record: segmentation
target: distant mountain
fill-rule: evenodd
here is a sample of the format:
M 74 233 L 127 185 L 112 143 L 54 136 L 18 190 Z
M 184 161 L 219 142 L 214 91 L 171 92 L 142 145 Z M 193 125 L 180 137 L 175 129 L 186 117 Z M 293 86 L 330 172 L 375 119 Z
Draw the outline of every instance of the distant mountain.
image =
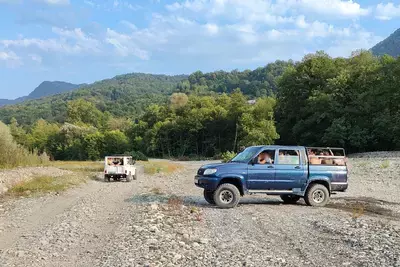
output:
M 100 81 L 58 94 L 49 96 L 42 97 L 39 99 L 27 99 L 22 103 L 16 103 L 16 105 L 7 105 L 0 108 L 0 121 L 8 123 L 12 117 L 16 118 L 19 124 L 24 125 L 29 125 L 41 118 L 51 122 L 57 122 L 61 123 L 65 122 L 67 111 L 67 105 L 68 101 L 79 99 L 85 99 L 95 104 L 98 109 L 104 112 L 107 111 L 116 117 L 130 117 L 137 116 L 143 113 L 144 109 L 154 103 L 164 103 L 168 98 L 176 89 L 178 84 L 189 76 L 185 75 L 178 75 L 174 76 L 146 74 L 142 73 L 132 73 L 130 74 L 120 75 L 113 78 Z M 56 91 L 55 87 L 50 91 L 46 90 L 47 86 L 39 86 L 29 97 L 41 95 Z
M 17 104 L 25 101 L 28 100 L 38 99 L 43 97 L 50 96 L 71 91 L 79 88 L 87 84 L 82 84 L 78 85 L 65 82 L 57 81 L 49 82 L 51 81 L 44 81 L 27 96 L 22 97 L 12 100 L 4 99 L 0 99 L 0 106 L 15 104 Z
M 396 57 L 400 56 L 400 28 L 397 30 L 387 38 L 376 45 L 372 48 L 371 49 L 372 53 L 375 55 L 380 56 L 386 54 L 387 54 L 391 56 Z

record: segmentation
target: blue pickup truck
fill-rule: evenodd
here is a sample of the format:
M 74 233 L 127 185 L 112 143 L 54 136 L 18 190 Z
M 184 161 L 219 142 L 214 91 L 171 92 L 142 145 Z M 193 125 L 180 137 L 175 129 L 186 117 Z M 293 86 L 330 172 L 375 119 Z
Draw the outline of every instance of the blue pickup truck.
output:
M 306 204 L 312 206 L 323 206 L 328 203 L 331 193 L 335 191 L 345 191 L 348 187 L 347 177 L 348 173 L 344 148 L 319 148 L 299 146 L 252 146 L 245 149 L 228 162 L 204 165 L 199 169 L 195 178 L 195 185 L 204 189 L 204 197 L 207 202 L 222 208 L 234 208 L 239 202 L 242 195 L 249 194 L 256 194 L 279 195 L 284 202 L 293 204 L 303 198 Z

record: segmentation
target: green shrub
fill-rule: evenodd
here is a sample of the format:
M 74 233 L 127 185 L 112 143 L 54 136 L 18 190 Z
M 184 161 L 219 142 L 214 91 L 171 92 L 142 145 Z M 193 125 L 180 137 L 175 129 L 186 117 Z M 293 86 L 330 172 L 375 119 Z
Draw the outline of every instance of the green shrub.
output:
M 221 158 L 222 162 L 227 162 L 236 156 L 236 153 L 235 153 L 231 151 L 227 151 L 223 153 L 222 152 Z
M 148 161 L 148 157 L 146 155 L 139 151 L 133 151 L 130 153 L 133 159 L 139 161 Z
M 10 131 L 9 127 L 4 124 L 5 123 L 0 122 L 0 168 L 11 168 L 21 166 L 29 166 L 42 165 L 48 163 L 49 159 L 46 154 L 38 155 L 37 151 L 30 152 L 26 149 L 16 143 L 13 138 Z

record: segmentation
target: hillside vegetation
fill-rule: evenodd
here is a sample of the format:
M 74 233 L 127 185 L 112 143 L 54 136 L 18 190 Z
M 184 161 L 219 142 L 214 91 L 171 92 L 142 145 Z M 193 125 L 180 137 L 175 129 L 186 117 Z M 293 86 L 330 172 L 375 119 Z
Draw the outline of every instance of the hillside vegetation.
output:
M 36 100 L 27 101 L 21 104 L 11 106 L 7 106 L 0 108 L 0 120 L 9 123 L 14 116 L 21 125 L 31 125 L 39 119 L 44 119 L 50 122 L 65 123 L 67 116 L 67 103 L 72 100 L 83 99 L 92 103 L 102 112 L 106 112 L 118 117 L 131 117 L 142 113 L 145 107 L 153 103 L 165 101 L 170 94 L 175 90 L 177 83 L 188 76 L 172 76 L 143 74 L 137 73 L 118 76 L 112 79 L 104 80 L 73 91 Z
M 49 160 L 46 155 L 37 156 L 37 151 L 29 152 L 26 148 L 22 147 L 16 143 L 11 134 L 9 127 L 4 124 L 5 123 L 0 122 L 0 169 L 5 168 L 9 168 L 21 166 L 25 166 L 40 165 L 45 163 Z
M 374 55 L 381 56 L 386 54 L 392 56 L 392 57 L 396 57 L 400 56 L 400 29 L 398 29 L 392 34 L 390 36 L 374 46 L 371 50 Z
M 189 76 L 162 76 L 131 74 L 100 82 L 70 93 L 30 102 L 24 105 L 12 106 L 0 109 L 0 118 L 9 123 L 13 135 L 18 142 L 33 151 L 45 152 L 55 159 L 66 160 L 96 160 L 108 154 L 127 153 L 157 157 L 189 158 L 218 156 L 229 151 L 237 151 L 242 146 L 273 143 L 345 147 L 348 152 L 359 152 L 373 150 L 391 150 L 400 149 L 400 60 L 389 56 L 377 57 L 368 52 L 360 52 L 349 58 L 332 58 L 321 51 L 307 56 L 300 62 L 276 62 L 252 71 L 240 71 L 206 73 L 196 72 Z M 250 99 L 256 100 L 255 104 L 249 104 Z

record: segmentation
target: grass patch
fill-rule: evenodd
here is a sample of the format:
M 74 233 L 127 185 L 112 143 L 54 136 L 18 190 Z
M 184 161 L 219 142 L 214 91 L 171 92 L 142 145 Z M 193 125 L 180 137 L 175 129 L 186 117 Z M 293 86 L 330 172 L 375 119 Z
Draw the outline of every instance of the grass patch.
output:
M 157 187 L 153 188 L 149 191 L 152 193 L 156 195 L 163 195 L 163 193 L 161 189 Z
M 87 172 L 103 172 L 104 170 L 104 164 L 103 162 L 99 162 L 93 161 L 95 162 L 89 161 L 55 161 L 50 163 L 50 166 L 56 167 L 60 169 L 72 171 Z
M 380 168 L 385 169 L 390 167 L 390 162 L 387 160 L 383 162 L 382 163 L 380 166 Z
M 78 175 L 66 175 L 58 177 L 46 176 L 37 176 L 30 180 L 19 183 L 10 189 L 9 193 L 13 195 L 28 195 L 42 193 L 54 192 L 58 192 L 63 191 L 69 188 L 80 184 L 87 181 L 87 177 Z
M 181 169 L 182 165 L 166 161 L 151 161 L 149 162 L 140 162 L 144 167 L 144 173 L 152 175 L 158 173 L 172 173 L 177 171 Z

